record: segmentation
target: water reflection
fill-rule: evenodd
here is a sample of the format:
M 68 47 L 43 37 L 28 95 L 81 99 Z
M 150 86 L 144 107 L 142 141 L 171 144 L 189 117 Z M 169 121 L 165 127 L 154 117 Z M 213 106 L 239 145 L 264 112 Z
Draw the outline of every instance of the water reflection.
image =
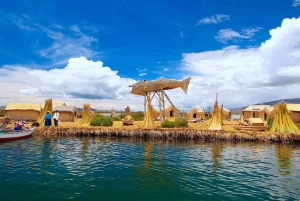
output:
M 291 146 L 287 144 L 280 143 L 280 144 L 274 144 L 275 154 L 278 159 L 279 173 L 282 174 L 290 174 L 291 161 L 292 153 L 292 146 Z
M 222 159 L 222 155 L 223 147 L 222 142 L 218 142 L 214 141 L 216 142 L 211 142 L 211 151 L 213 162 L 213 166 L 216 167 L 212 170 L 214 171 L 218 170 L 217 169 L 220 165 L 220 160 Z

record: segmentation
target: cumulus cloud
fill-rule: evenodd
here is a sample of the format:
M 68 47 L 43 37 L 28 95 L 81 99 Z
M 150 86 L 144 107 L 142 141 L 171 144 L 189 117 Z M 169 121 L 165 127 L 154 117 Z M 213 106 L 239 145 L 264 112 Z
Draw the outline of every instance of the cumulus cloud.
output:
M 30 86 L 28 88 L 19 90 L 21 93 L 26 94 L 38 93 L 45 94 L 50 94 L 55 97 L 69 97 L 85 99 L 124 99 L 125 97 L 130 91 L 129 85 L 135 82 L 133 79 L 123 78 L 117 75 L 117 71 L 113 71 L 108 67 L 104 67 L 102 61 L 97 61 L 87 60 L 84 56 L 79 58 L 71 58 L 67 66 L 62 69 L 53 69 L 48 71 L 42 70 L 32 70 L 28 72 L 29 75 L 40 81 L 43 85 L 37 88 Z
M 292 7 L 293 6 L 295 7 L 300 6 L 300 0 L 294 0 L 293 3 Z
M 209 99 L 212 106 L 216 93 L 219 93 L 219 102 L 227 104 L 227 107 L 234 107 L 240 102 L 249 104 L 284 98 L 292 98 L 300 96 L 298 93 L 300 86 L 300 17 L 298 18 L 284 19 L 280 27 L 270 30 L 271 38 L 263 43 L 257 48 L 252 48 L 242 49 L 237 46 L 229 46 L 221 50 L 196 53 L 188 53 L 183 55 L 182 68 L 183 72 L 189 72 L 184 76 L 192 76 L 188 97 L 186 99 L 190 100 L 191 105 L 205 105 Z
M 215 14 L 217 15 L 213 15 L 209 17 L 202 18 L 202 19 L 198 21 L 197 25 L 210 24 L 216 24 L 221 23 L 221 22 L 226 20 L 230 20 L 230 16 L 229 15 L 219 14 Z
M 240 39 L 248 39 L 254 36 L 254 33 L 260 30 L 262 28 L 246 28 L 248 29 L 243 29 L 241 33 L 239 33 L 231 29 L 223 29 L 219 31 L 217 36 L 215 36 L 215 39 L 218 40 L 218 41 L 226 44 L 227 42 L 227 41 L 231 40 L 236 41 Z

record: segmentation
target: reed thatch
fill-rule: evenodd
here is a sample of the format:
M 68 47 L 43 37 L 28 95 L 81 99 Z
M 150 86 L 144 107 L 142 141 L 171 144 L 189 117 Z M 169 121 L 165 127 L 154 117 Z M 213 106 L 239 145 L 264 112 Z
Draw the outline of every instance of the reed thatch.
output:
M 52 100 L 51 98 L 47 100 L 45 100 L 45 104 L 42 112 L 37 121 L 38 122 L 40 126 L 44 126 L 44 118 L 48 110 L 51 113 L 53 111 Z M 52 121 L 52 125 L 54 125 L 53 119 L 50 121 Z
M 205 112 L 203 108 L 198 109 L 196 108 L 192 108 L 187 114 L 187 119 L 190 120 L 194 118 L 201 119 L 206 119 L 205 114 Z
M 243 111 L 243 115 L 245 119 L 250 118 L 259 118 L 260 116 L 261 111 L 263 111 L 266 107 L 270 107 L 270 105 L 251 105 L 249 106 L 245 109 Z
M 212 116 L 209 128 L 209 130 L 221 130 L 222 128 L 222 107 L 221 109 L 218 105 L 218 101 L 216 99 L 214 106 L 214 108 L 212 112 Z
M 125 109 L 125 114 L 127 115 L 123 118 L 125 119 L 122 119 L 123 125 L 133 125 L 134 121 L 133 117 L 130 116 L 130 108 L 128 105 Z
M 165 109 L 163 112 L 164 115 L 165 113 L 165 117 L 169 118 L 172 117 L 176 118 L 180 118 L 180 117 L 176 111 L 176 109 L 179 113 L 180 111 L 178 108 L 174 107 L 171 105 L 166 108 Z
M 83 105 L 82 120 L 81 125 L 84 126 L 89 126 L 90 124 L 91 119 L 96 115 L 94 113 L 90 106 L 90 104 L 85 104 Z
M 155 124 L 153 118 L 154 120 L 153 113 L 153 106 L 151 105 L 151 101 L 149 97 L 147 97 L 147 109 L 144 120 L 143 125 L 142 124 L 141 128 L 149 129 L 153 129 L 155 128 Z
M 286 108 L 286 103 L 282 102 L 279 102 L 275 107 L 274 109 L 275 113 L 274 120 L 272 126 L 270 130 L 271 132 L 290 133 L 295 133 L 300 134 L 300 131 L 292 120 L 288 113 L 287 106 Z
M 245 123 L 243 113 L 241 113 L 239 118 L 239 122 L 240 124 L 244 124 Z
M 58 106 L 54 107 L 52 114 L 53 112 L 53 115 L 55 111 L 58 110 L 59 114 L 59 120 L 62 121 L 74 122 L 78 114 L 78 111 L 76 106 Z
M 23 120 L 26 121 L 33 120 L 31 121 L 36 121 L 39 117 L 41 115 L 41 111 L 42 109 L 41 104 L 37 103 L 10 103 L 6 106 L 5 111 L 6 115 L 10 116 L 11 119 L 19 121 Z
M 300 104 L 288 104 L 287 102 L 287 109 L 291 118 L 294 122 L 300 123 Z

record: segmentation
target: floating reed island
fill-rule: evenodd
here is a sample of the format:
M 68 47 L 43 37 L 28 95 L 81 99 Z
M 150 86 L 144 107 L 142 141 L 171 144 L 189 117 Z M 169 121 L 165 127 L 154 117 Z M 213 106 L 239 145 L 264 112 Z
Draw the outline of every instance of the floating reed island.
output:
M 165 128 L 151 129 L 124 129 L 114 128 L 92 127 L 70 127 L 72 128 L 64 127 L 37 127 L 34 135 L 42 136 L 46 137 L 65 136 L 89 136 L 112 137 L 118 137 L 141 138 L 156 138 L 173 140 L 180 139 L 194 139 L 202 141 L 249 141 L 272 142 L 300 142 L 300 135 L 292 133 L 276 133 L 262 132 L 240 131 L 228 131 L 220 130 L 216 131 L 208 130 L 199 130 L 186 128 L 170 129 Z

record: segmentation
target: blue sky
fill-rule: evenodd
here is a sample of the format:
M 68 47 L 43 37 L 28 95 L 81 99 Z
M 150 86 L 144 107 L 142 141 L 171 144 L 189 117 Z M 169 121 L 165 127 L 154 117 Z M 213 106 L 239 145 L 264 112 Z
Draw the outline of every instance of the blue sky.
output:
M 43 104 L 45 99 L 52 98 L 54 102 L 64 102 L 81 107 L 83 103 L 91 103 L 92 107 L 103 109 L 115 108 L 120 110 L 128 105 L 135 110 L 143 109 L 143 98 L 130 93 L 129 85 L 143 79 L 154 80 L 162 77 L 181 80 L 187 77 L 192 77 L 187 96 L 180 89 L 167 92 L 175 104 L 186 110 L 191 108 L 212 106 L 217 92 L 219 102 L 226 107 L 231 108 L 277 99 L 300 97 L 297 93 L 300 83 L 300 25 L 300 0 L 247 1 L 221 0 L 149 1 L 121 0 L 92 1 L 4 1 L 0 8 L 0 45 L 1 49 L 0 66 L 0 85 L 5 86 L 0 95 L 0 106 L 12 102 L 39 102 Z

